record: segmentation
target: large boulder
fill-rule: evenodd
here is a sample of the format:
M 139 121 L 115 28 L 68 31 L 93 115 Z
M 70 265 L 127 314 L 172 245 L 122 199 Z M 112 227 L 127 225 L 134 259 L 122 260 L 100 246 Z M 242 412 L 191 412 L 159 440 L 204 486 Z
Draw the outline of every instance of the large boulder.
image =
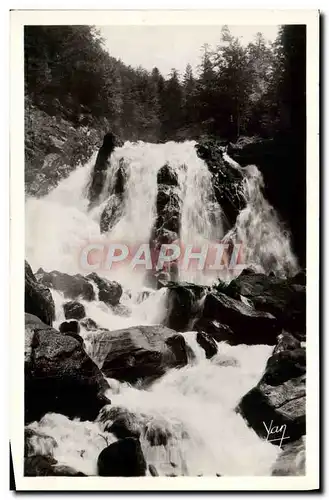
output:
M 48 412 L 60 413 L 71 418 L 77 417 L 83 420 L 94 420 L 102 407 L 110 402 L 104 395 L 109 386 L 103 375 L 93 361 L 87 356 L 80 342 L 71 336 L 62 334 L 44 323 L 33 315 L 25 314 L 25 419 L 27 423 L 39 419 Z
M 78 299 L 82 299 L 90 301 L 95 299 L 95 292 L 92 283 L 85 277 L 79 274 L 74 275 L 70 275 L 56 271 L 46 272 L 41 269 L 39 269 L 36 275 L 38 282 L 62 292 L 65 298 Z
M 175 331 L 160 325 L 155 325 L 151 326 L 142 326 L 130 327 L 125 329 L 112 331 L 103 331 L 95 333 L 89 333 L 86 338 L 92 346 L 97 338 L 96 352 L 91 354 L 93 359 L 97 359 L 98 364 L 105 376 L 111 378 L 132 383 L 142 379 L 145 383 L 163 375 L 169 368 L 178 367 L 186 365 L 188 361 L 186 345 L 184 339 L 181 335 L 177 335 Z
M 298 274 L 296 278 L 284 279 L 253 272 L 250 270 L 245 270 L 226 288 L 226 293 L 234 297 L 238 297 L 241 295 L 249 299 L 257 310 L 271 313 L 277 320 L 280 328 L 290 332 L 302 339 L 306 337 L 306 289 L 305 285 L 299 283 L 300 279 Z
M 97 286 L 99 291 L 98 295 L 98 299 L 111 306 L 115 306 L 119 303 L 122 293 L 122 289 L 121 285 L 117 282 L 108 280 L 105 278 L 101 278 L 94 272 L 86 276 L 88 279 L 94 282 Z
M 236 300 L 221 292 L 213 292 L 207 294 L 204 301 L 204 306 L 202 316 L 203 319 L 214 320 L 229 327 L 228 329 L 222 329 L 222 338 L 217 338 L 216 340 L 228 341 L 231 345 L 244 344 L 250 345 L 259 344 L 275 345 L 279 329 L 276 319 L 269 312 L 258 311 L 241 301 Z
M 63 307 L 64 313 L 66 319 L 74 319 L 79 320 L 85 317 L 86 315 L 85 311 L 85 307 L 80 303 L 77 301 L 70 301 L 65 303 L 64 303 Z
M 122 439 L 111 444 L 100 453 L 97 463 L 99 476 L 116 477 L 129 477 L 146 476 L 146 463 L 139 440 L 128 436 L 128 438 Z
M 306 395 L 305 383 L 306 379 L 306 362 L 305 349 L 298 348 L 276 351 L 269 359 L 264 373 L 259 383 L 245 395 L 239 403 L 238 410 L 259 436 L 271 441 L 275 444 L 280 445 L 280 439 L 284 433 L 283 444 L 299 439 L 306 431 L 305 417 L 306 413 L 305 403 Z
M 24 457 L 30 457 L 36 455 L 43 455 L 52 456 L 54 448 L 57 448 L 58 444 L 54 438 L 34 429 L 26 427 L 24 431 Z
M 52 326 L 52 324 L 55 318 L 55 304 L 51 292 L 47 286 L 38 282 L 35 277 L 30 266 L 26 260 L 25 262 L 25 312 L 35 315 L 48 325 Z

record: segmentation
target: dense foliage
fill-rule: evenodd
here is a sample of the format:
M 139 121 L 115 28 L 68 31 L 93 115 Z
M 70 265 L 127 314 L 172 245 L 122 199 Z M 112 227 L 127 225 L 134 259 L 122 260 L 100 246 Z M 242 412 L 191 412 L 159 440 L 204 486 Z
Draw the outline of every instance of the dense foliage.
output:
M 277 39 L 273 44 L 267 43 L 261 33 L 256 33 L 254 41 L 245 46 L 224 27 L 217 47 L 213 49 L 205 44 L 202 48 L 198 73 L 194 74 L 189 63 L 184 74 L 180 76 L 175 68 L 166 79 L 156 67 L 150 73 L 142 68 L 133 68 L 110 56 L 104 47 L 102 39 L 95 28 L 87 26 L 26 26 L 25 31 L 25 75 L 26 95 L 33 104 L 51 116 L 60 116 L 74 125 L 95 126 L 95 122 L 101 122 L 119 134 L 123 139 L 155 141 L 176 140 L 199 137 L 203 135 L 215 135 L 232 141 L 243 135 L 257 135 L 263 137 L 272 137 L 279 132 L 302 127 L 304 122 L 305 78 L 300 74 L 305 66 L 305 30 L 303 26 L 285 26 L 280 29 Z

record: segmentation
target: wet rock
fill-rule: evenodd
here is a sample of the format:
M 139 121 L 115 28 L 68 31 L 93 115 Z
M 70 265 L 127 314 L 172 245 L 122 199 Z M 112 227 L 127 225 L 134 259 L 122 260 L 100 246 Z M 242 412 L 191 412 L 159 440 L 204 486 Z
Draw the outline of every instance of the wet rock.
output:
M 304 286 L 306 286 L 306 270 L 301 270 L 303 271 L 298 272 L 294 277 L 289 280 L 291 284 L 298 284 Z
M 270 426 L 281 429 L 285 426 L 285 443 L 299 439 L 305 432 L 305 411 L 306 391 L 305 384 L 306 378 L 305 349 L 299 348 L 292 350 L 286 350 L 275 353 L 269 359 L 264 373 L 259 383 L 244 396 L 239 404 L 238 409 L 257 434 L 264 438 L 268 438 L 268 430 Z M 271 433 L 271 438 L 275 437 L 280 438 L 282 435 L 282 431 L 275 436 Z M 279 440 L 272 443 L 280 444 Z
M 106 233 L 110 231 L 118 221 L 121 217 L 123 213 L 123 201 L 118 195 L 112 194 L 109 198 L 101 214 L 100 221 L 100 229 L 101 233 Z
M 73 320 L 71 321 L 66 321 L 60 324 L 59 329 L 60 333 L 66 334 L 67 333 L 72 333 L 79 334 L 80 332 L 80 326 L 78 322 L 79 321 Z
M 122 293 L 122 288 L 120 284 L 115 281 L 111 281 L 104 278 L 101 278 L 94 272 L 87 276 L 88 279 L 94 282 L 97 286 L 99 290 L 98 296 L 99 300 L 104 302 L 109 305 L 115 306 L 119 303 Z
M 114 193 L 120 196 L 121 196 L 121 200 L 125 189 L 126 179 L 125 163 L 124 158 L 120 158 L 118 172 L 117 170 L 114 186 Z
M 98 153 L 92 175 L 92 178 L 88 195 L 90 202 L 91 207 L 97 201 L 104 187 L 106 179 L 106 172 L 110 165 L 109 160 L 111 155 L 115 148 L 118 144 L 118 139 L 111 131 L 104 136 L 103 143 Z
M 238 214 L 245 206 L 245 198 L 243 192 L 243 174 L 240 169 L 234 168 L 226 163 L 223 157 L 223 149 L 216 141 L 207 139 L 199 142 L 195 147 L 198 157 L 205 161 L 213 177 L 213 185 L 216 198 L 218 203 L 221 207 L 226 216 L 228 224 L 227 229 L 231 228 L 235 223 Z
M 64 465 L 58 464 L 57 460 L 50 456 L 35 455 L 24 459 L 24 475 L 29 477 L 42 476 L 77 476 L 81 477 L 86 475 L 85 474 L 71 467 Z
M 167 446 L 169 440 L 172 436 L 172 432 L 168 427 L 165 421 L 162 421 L 158 419 L 155 419 L 147 424 L 145 431 L 145 438 L 149 443 L 151 447 L 158 446 Z
M 189 329 L 192 321 L 196 316 L 200 308 L 199 302 L 200 300 L 206 292 L 204 287 L 188 283 L 178 283 L 168 282 L 164 284 L 168 287 L 167 302 L 166 306 L 168 311 L 164 322 L 165 326 L 180 331 L 185 331 Z
M 149 464 L 149 471 L 151 476 L 155 477 L 159 476 L 159 475 L 156 468 L 153 464 Z
M 115 331 L 105 331 L 97 334 L 97 338 L 100 347 L 98 354 L 100 361 L 101 370 L 107 377 L 131 383 L 136 383 L 139 379 L 145 382 L 150 381 L 164 374 L 169 368 L 178 367 L 187 363 L 187 354 L 184 355 L 183 348 L 185 344 L 184 338 L 176 339 L 176 332 L 160 325 L 154 325 L 152 326 L 137 326 Z M 175 339 L 169 341 L 167 340 L 175 334 Z
M 41 322 L 38 318 L 32 315 L 25 314 L 25 419 L 27 423 L 39 419 L 48 412 L 60 413 L 71 418 L 77 417 L 83 420 L 94 420 L 102 407 L 110 402 L 103 394 L 110 387 L 96 365 L 87 355 L 83 349 L 81 343 L 71 336 L 62 334 Z
M 218 342 L 232 338 L 234 334 L 229 326 L 221 323 L 216 320 L 207 319 L 207 318 L 202 317 L 197 319 L 193 326 L 193 330 L 200 332 L 205 332 Z
M 176 186 L 178 185 L 178 181 L 177 172 L 173 169 L 167 164 L 166 164 L 158 170 L 157 179 L 158 184 L 171 185 Z
M 188 362 L 189 356 L 188 351 L 188 347 L 183 336 L 179 334 L 174 334 L 165 340 L 165 343 L 170 349 L 174 355 L 177 365 L 175 366 L 185 366 Z
M 279 455 L 272 469 L 272 476 L 301 476 L 305 475 L 305 466 L 306 454 L 304 436 L 297 441 L 282 446 L 282 450 Z
M 255 141 L 239 146 L 230 144 L 227 153 L 243 167 L 249 165 L 256 165 L 262 174 L 264 181 L 264 196 L 274 208 L 291 232 L 293 247 L 302 266 L 306 264 L 306 199 L 305 178 L 306 174 L 305 149 L 300 147 L 304 140 L 303 138 L 305 126 L 300 119 L 296 126 L 302 128 L 303 132 L 296 135 L 296 127 L 292 127 L 290 132 L 278 135 L 273 139 L 264 139 Z M 285 182 L 281 183 L 284 177 Z M 294 196 L 290 196 L 293 191 Z
M 98 458 L 97 464 L 98 466 L 98 475 L 110 477 L 129 477 L 146 476 L 146 463 L 139 440 L 130 437 L 115 442 L 110 445 L 101 452 Z
M 83 276 L 79 274 L 74 275 L 70 275 L 56 271 L 46 272 L 41 269 L 40 268 L 36 274 L 37 280 L 44 285 L 55 289 L 63 293 L 65 298 L 78 299 L 80 298 L 89 301 L 95 300 L 95 295 L 93 285 Z
M 88 317 L 87 318 L 83 318 L 80 322 L 80 325 L 84 328 L 89 331 L 92 330 L 97 330 L 98 328 L 98 326 L 96 322 L 92 319 Z
M 217 345 L 213 338 L 208 334 L 204 332 L 199 331 L 197 334 L 196 339 L 199 345 L 204 349 L 206 356 L 207 359 L 209 359 L 216 355 L 218 350 Z
M 114 434 L 117 438 L 121 439 L 129 437 L 138 438 L 140 437 L 141 431 L 140 427 L 136 421 L 133 415 L 126 414 L 126 415 L 120 417 L 115 420 L 110 426 L 106 426 L 105 431 Z
M 274 353 L 268 360 L 263 378 L 264 381 L 272 386 L 281 384 L 289 379 L 298 377 L 306 373 L 306 352 L 305 348 L 297 348 L 292 350 L 284 350 Z
M 283 329 L 293 334 L 300 339 L 305 339 L 306 333 L 306 287 L 294 282 L 294 278 L 290 279 L 283 279 L 258 273 L 245 272 L 243 271 L 236 279 L 231 282 L 226 291 L 227 294 L 236 297 L 236 294 L 240 294 L 249 299 L 257 310 L 267 312 L 273 315 L 277 320 L 280 329 Z
M 56 441 L 53 437 L 47 435 L 39 431 L 26 427 L 24 433 L 24 457 L 28 457 L 36 455 L 44 455 L 53 456 L 53 449 L 57 447 L 58 445 Z
M 85 317 L 86 315 L 85 311 L 85 307 L 80 303 L 76 301 L 71 301 L 70 302 L 66 302 L 63 306 L 65 318 L 68 319 L 74 319 L 79 320 Z
M 231 345 L 244 344 L 250 345 L 259 344 L 275 345 L 279 329 L 277 322 L 274 316 L 267 312 L 257 311 L 240 301 L 234 299 L 223 293 L 218 292 L 207 294 L 204 303 L 202 318 L 210 320 L 215 320 L 228 326 L 230 330 L 226 338 L 224 336 L 220 340 L 228 341 Z M 231 336 L 230 332 L 234 333 Z
M 141 416 L 129 411 L 125 408 L 120 406 L 105 405 L 101 410 L 97 418 L 97 420 L 100 424 L 105 432 L 109 432 L 115 435 L 119 440 L 127 437 L 132 437 L 139 438 L 140 436 L 143 424 Z
M 25 263 L 25 312 L 35 315 L 45 323 L 51 326 L 55 318 L 55 305 L 50 291 L 48 287 L 38 282 L 35 277 L 30 266 L 26 260 Z

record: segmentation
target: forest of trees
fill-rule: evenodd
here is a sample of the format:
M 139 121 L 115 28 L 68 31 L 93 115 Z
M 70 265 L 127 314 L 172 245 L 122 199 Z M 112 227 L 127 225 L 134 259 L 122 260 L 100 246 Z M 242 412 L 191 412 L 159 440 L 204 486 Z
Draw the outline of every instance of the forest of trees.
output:
M 220 35 L 217 47 L 213 48 L 205 44 L 200 50 L 200 64 L 197 72 L 193 72 L 191 65 L 187 64 L 185 72 L 181 76 L 174 67 L 166 79 L 156 67 L 150 72 L 142 68 L 133 68 L 114 58 L 105 50 L 102 39 L 94 26 L 25 26 L 25 96 L 36 106 L 51 116 L 61 116 L 74 125 L 95 126 L 96 121 L 104 122 L 124 140 L 143 140 L 155 142 L 173 140 L 195 139 L 205 135 L 213 135 L 233 142 L 240 136 L 272 137 L 302 127 L 305 97 L 305 26 L 281 26 L 275 43 L 267 43 L 261 33 L 256 34 L 253 41 L 245 46 L 224 27 Z

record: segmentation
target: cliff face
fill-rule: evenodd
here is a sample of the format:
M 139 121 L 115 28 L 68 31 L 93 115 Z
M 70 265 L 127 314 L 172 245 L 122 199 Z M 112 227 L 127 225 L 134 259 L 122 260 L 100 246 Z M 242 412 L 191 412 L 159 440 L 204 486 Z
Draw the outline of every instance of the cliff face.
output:
M 27 99 L 25 106 L 25 191 L 27 195 L 42 196 L 46 194 L 57 185 L 60 180 L 67 176 L 77 165 L 86 163 L 94 152 L 101 144 L 104 134 L 108 127 L 108 122 L 98 122 L 92 127 L 87 127 L 83 125 L 76 126 L 59 115 L 51 116 L 34 105 Z

